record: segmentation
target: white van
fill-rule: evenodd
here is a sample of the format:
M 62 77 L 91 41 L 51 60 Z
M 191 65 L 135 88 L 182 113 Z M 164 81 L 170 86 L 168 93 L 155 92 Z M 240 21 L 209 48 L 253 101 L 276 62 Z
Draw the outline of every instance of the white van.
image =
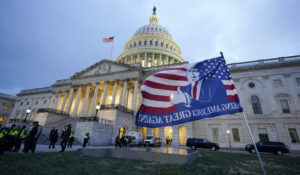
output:
M 138 146 L 143 145 L 143 136 L 141 132 L 133 131 L 129 131 L 126 136 L 130 136 L 131 140 L 131 145 L 136 145 Z

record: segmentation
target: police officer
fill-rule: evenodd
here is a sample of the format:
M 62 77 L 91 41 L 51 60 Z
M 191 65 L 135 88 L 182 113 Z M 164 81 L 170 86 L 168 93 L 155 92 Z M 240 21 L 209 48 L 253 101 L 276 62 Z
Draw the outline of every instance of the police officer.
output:
M 34 153 L 38 139 L 42 132 L 42 128 L 38 123 L 36 120 L 34 123 L 33 121 L 33 127 L 29 132 L 28 136 L 27 136 L 25 141 L 24 146 L 23 152 L 27 154 L 30 149 L 32 153 Z
M 87 143 L 88 143 L 89 139 L 90 139 L 89 134 L 90 133 L 86 133 L 86 135 L 84 137 L 84 141 L 82 146 L 85 148 Z
M 68 128 L 64 131 L 63 138 L 61 144 L 61 151 L 59 152 L 64 152 L 68 142 L 69 138 L 70 135 L 72 131 L 71 129 L 72 127 L 70 123 L 67 127 Z
M 19 128 L 16 138 L 15 143 L 15 147 L 13 151 L 14 152 L 18 152 L 21 146 L 22 140 L 24 140 L 26 138 L 27 132 L 26 127 L 24 124 L 20 130 Z
M 72 132 L 69 137 L 68 144 L 68 148 L 72 148 L 72 144 L 73 144 L 75 137 L 75 136 L 74 132 Z

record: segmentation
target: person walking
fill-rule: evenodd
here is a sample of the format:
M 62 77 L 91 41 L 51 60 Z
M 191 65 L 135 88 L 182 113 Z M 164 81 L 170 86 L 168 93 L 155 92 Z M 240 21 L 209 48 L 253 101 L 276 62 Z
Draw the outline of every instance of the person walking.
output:
M 63 138 L 61 144 L 61 151 L 59 152 L 64 152 L 68 142 L 69 138 L 70 135 L 72 131 L 71 129 L 72 127 L 70 123 L 67 127 L 67 128 L 64 133 L 63 136 Z
M 89 133 L 86 133 L 85 137 L 84 135 L 84 141 L 82 147 L 85 148 L 87 143 L 89 142 L 90 136 L 89 138 Z
M 53 126 L 53 128 L 50 132 L 49 138 L 50 142 L 48 149 L 49 148 L 50 149 L 52 145 L 53 150 L 55 148 L 55 144 L 57 141 L 58 137 L 58 133 L 57 128 L 56 130 Z
M 69 137 L 68 144 L 68 148 L 72 148 L 72 145 L 75 139 L 75 134 L 76 133 L 72 132 Z
M 28 152 L 30 149 L 32 153 L 34 153 L 36 148 L 36 144 L 38 140 L 38 139 L 42 132 L 42 128 L 38 123 L 36 120 L 34 123 L 33 121 L 33 127 L 29 132 L 28 136 L 26 138 L 23 151 L 24 153 L 28 153 Z

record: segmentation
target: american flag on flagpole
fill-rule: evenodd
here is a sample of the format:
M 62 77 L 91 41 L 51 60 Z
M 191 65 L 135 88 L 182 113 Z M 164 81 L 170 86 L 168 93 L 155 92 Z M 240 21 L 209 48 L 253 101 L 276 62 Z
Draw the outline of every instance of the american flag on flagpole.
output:
M 114 38 L 115 37 L 111 37 L 107 38 L 103 38 L 103 42 L 108 43 L 109 42 L 113 42 Z
M 136 124 L 142 126 L 155 127 L 171 125 L 167 117 L 174 117 L 183 116 L 183 112 L 191 117 L 195 117 L 190 119 L 191 120 L 212 117 L 219 115 L 239 112 L 244 111 L 240 105 L 238 95 L 231 77 L 223 57 L 219 57 L 203 61 L 195 64 L 186 64 L 181 66 L 165 69 L 150 76 L 145 80 L 143 82 L 140 88 L 143 100 L 137 115 Z M 157 116 L 161 122 L 157 125 L 155 125 L 149 121 L 156 121 Z M 176 120 L 174 124 L 182 123 L 183 121 Z M 194 112 L 201 111 L 201 115 Z

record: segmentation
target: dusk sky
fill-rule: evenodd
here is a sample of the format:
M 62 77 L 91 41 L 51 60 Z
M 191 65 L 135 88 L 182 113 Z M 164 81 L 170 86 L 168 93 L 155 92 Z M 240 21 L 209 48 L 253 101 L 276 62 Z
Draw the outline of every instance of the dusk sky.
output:
M 183 1 L 169 0 L 152 1 L 148 0 L 115 0 L 111 1 L 85 0 L 0 0 L 0 92 L 15 95 L 23 89 L 41 88 L 51 86 L 56 80 L 68 78 L 76 72 L 79 72 L 103 59 L 109 59 L 110 55 L 111 43 L 103 43 L 102 39 L 106 37 L 115 36 L 112 61 L 122 52 L 122 47 L 133 35 L 138 28 L 149 23 L 149 17 L 152 13 L 153 6 L 156 5 L 159 24 L 167 29 L 181 49 L 183 58 L 191 63 L 218 56 L 222 50 L 227 63 L 232 63 L 287 56 L 300 55 L 300 1 L 294 0 L 241 0 L 215 1 L 187 0 Z

